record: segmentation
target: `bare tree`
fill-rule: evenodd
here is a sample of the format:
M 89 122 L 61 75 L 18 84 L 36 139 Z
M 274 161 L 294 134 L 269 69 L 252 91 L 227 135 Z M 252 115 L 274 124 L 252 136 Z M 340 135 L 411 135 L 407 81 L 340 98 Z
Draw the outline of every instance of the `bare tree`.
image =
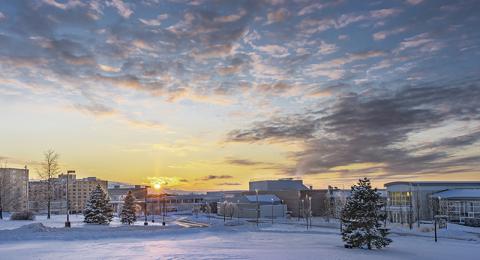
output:
M 50 219 L 51 213 L 51 205 L 53 185 L 53 181 L 56 176 L 60 173 L 59 161 L 59 154 L 53 150 L 49 150 L 44 153 L 44 160 L 41 165 L 41 167 L 38 173 L 41 179 L 47 183 L 47 218 Z

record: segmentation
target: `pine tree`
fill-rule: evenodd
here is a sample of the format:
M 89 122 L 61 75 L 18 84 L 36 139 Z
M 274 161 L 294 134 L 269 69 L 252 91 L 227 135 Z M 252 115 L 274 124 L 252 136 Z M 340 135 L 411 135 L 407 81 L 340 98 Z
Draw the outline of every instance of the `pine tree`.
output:
M 84 212 L 84 222 L 94 224 L 109 224 L 113 217 L 113 209 L 109 203 L 109 199 L 107 195 L 101 187 L 98 185 L 91 193 Z
M 355 247 L 361 247 L 366 246 L 369 250 L 373 246 L 377 248 L 381 248 L 388 245 L 393 241 L 387 237 L 388 233 L 386 229 L 382 229 L 381 221 L 385 221 L 386 215 L 381 211 L 382 205 L 381 198 L 376 188 L 372 189 L 369 178 L 362 179 L 360 179 L 357 185 L 353 185 L 351 189 L 351 197 L 349 197 L 342 211 L 342 239 L 346 242 L 348 246 Z
M 136 218 L 135 197 L 133 196 L 131 191 L 130 190 L 124 200 L 124 204 L 122 210 L 120 214 L 121 219 L 121 223 L 130 225 L 134 223 L 136 220 Z

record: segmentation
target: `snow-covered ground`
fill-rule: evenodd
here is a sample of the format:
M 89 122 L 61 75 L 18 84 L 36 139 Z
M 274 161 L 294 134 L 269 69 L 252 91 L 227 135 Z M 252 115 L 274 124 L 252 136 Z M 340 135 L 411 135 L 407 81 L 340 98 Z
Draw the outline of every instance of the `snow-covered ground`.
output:
M 480 229 L 466 227 L 450 224 L 448 230 L 440 230 L 438 243 L 433 242 L 433 232 L 428 232 L 428 226 L 422 226 L 420 230 L 391 225 L 393 243 L 388 248 L 380 250 L 345 249 L 339 235 L 338 223 L 334 222 L 327 223 L 320 219 L 313 220 L 314 227 L 307 230 L 303 223 L 292 220 L 277 220 L 273 225 L 264 219 L 258 228 L 255 223 L 235 219 L 227 221 L 228 225 L 224 225 L 222 218 L 179 216 L 169 216 L 166 227 L 162 227 L 157 219 L 156 224 L 143 227 L 143 220 L 130 227 L 120 225 L 117 219 L 109 226 L 83 225 L 81 216 L 72 216 L 71 220 L 74 228 L 68 229 L 63 228 L 65 216 L 54 216 L 49 221 L 42 215 L 34 221 L 20 221 L 0 220 L 0 259 L 103 259 L 107 258 L 124 259 L 327 259 L 476 259 L 480 254 Z M 207 223 L 208 227 L 187 228 L 189 223 Z

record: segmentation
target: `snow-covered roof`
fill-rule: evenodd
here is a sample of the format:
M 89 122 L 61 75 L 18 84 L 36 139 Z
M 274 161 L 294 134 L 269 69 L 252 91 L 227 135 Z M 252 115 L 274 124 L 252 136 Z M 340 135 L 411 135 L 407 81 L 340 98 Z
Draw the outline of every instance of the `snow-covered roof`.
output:
M 271 194 L 259 194 L 258 197 L 258 201 L 262 203 L 271 203 L 273 198 L 274 203 L 275 202 L 279 202 L 282 201 L 275 195 Z M 250 202 L 256 202 L 257 200 L 257 196 L 255 195 L 245 195 L 245 198 Z
M 435 193 L 430 196 L 434 197 L 438 197 L 448 199 L 452 199 L 456 198 L 457 199 L 461 198 L 468 199 L 479 199 L 480 201 L 480 189 L 450 189 L 452 190 L 448 190 Z

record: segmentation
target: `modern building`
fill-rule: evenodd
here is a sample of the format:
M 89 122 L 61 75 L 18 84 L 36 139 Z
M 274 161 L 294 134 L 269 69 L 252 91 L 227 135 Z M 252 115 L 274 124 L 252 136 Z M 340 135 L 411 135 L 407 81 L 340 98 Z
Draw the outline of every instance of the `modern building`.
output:
M 26 165 L 24 169 L 8 168 L 0 168 L 0 206 L 3 211 L 14 212 L 23 211 L 28 209 L 27 200 L 28 202 L 28 185 L 29 171 Z
M 387 205 L 388 217 L 391 222 L 402 223 L 412 223 L 417 221 L 432 220 L 434 216 L 440 214 L 439 209 L 435 203 L 435 196 L 432 195 L 442 191 L 463 189 L 480 189 L 480 182 L 471 182 L 467 181 L 463 182 L 459 181 L 401 181 L 386 183 L 385 185 L 387 192 Z
M 258 212 L 258 217 L 263 218 L 270 218 L 285 217 L 286 215 L 287 206 L 276 196 L 272 194 L 260 194 L 258 195 L 242 195 L 235 198 L 231 198 L 224 201 L 218 204 L 218 215 L 234 218 L 248 218 L 252 219 L 257 217 L 257 210 Z
M 108 182 L 94 177 L 90 177 L 79 179 L 77 179 L 74 171 L 70 171 L 70 174 L 61 174 L 56 178 L 52 179 L 51 184 L 51 214 L 61 214 L 66 213 L 67 207 L 66 197 L 67 178 L 68 180 L 68 196 L 70 212 L 73 213 L 82 213 L 89 198 L 91 192 L 99 185 L 107 192 L 107 188 Z M 48 193 L 48 182 L 43 180 L 34 180 L 29 182 L 29 206 L 32 211 L 40 213 L 47 213 Z
M 478 223 L 480 224 L 480 189 L 452 189 L 444 191 L 433 193 L 430 197 L 439 204 L 439 214 L 447 216 L 447 220 L 452 222 L 456 222 L 469 225 L 469 224 Z
M 124 200 L 130 190 L 135 199 L 136 209 L 137 215 L 144 211 L 145 203 L 145 197 L 147 194 L 147 187 L 142 185 L 114 185 L 108 188 L 108 193 L 110 198 L 110 202 L 114 209 L 114 213 L 115 211 L 118 215 L 121 211 L 124 203 Z

